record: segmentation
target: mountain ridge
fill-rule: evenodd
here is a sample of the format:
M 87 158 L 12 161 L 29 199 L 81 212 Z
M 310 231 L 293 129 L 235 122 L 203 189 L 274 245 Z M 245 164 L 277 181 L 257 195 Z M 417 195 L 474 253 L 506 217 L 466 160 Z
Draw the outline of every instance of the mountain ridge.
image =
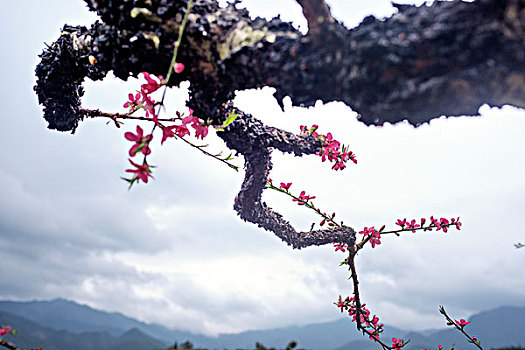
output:
M 79 334 L 91 334 L 113 344 L 117 344 L 114 339 L 119 339 L 123 342 L 136 336 L 147 344 L 153 343 L 167 345 L 189 341 L 199 347 L 214 349 L 252 349 L 257 341 L 267 346 L 281 348 L 293 340 L 298 342 L 299 347 L 314 350 L 369 350 L 376 346 L 356 330 L 349 320 L 345 318 L 329 322 L 284 327 L 267 330 L 254 330 L 231 334 L 223 334 L 213 337 L 168 328 L 157 324 L 141 322 L 117 312 L 106 312 L 63 299 L 41 301 L 0 301 L 0 320 L 9 324 L 9 319 L 5 317 L 5 313 L 24 318 L 35 327 L 44 327 L 49 332 L 64 332 L 69 337 L 73 337 L 68 333 Z M 473 323 L 467 328 L 480 338 L 482 343 L 495 347 L 511 345 L 525 345 L 525 307 L 502 307 L 473 315 L 470 319 Z M 457 344 L 456 349 L 461 350 L 468 347 L 459 345 L 466 340 L 456 331 L 448 328 L 419 332 L 408 332 L 393 327 L 385 326 L 384 340 L 394 337 L 412 338 L 411 344 L 405 350 L 436 347 L 440 342 L 444 346 L 452 345 L 451 339 Z M 69 348 L 58 348 L 55 350 L 69 350 Z M 47 347 L 46 350 L 54 350 Z M 504 323 L 504 327 L 499 324 Z

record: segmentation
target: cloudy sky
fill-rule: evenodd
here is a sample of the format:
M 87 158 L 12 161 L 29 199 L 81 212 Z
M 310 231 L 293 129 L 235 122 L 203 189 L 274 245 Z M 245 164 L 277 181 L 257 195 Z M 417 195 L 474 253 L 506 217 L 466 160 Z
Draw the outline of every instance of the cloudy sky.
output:
M 0 299 L 23 300 L 64 298 L 173 328 L 213 334 L 334 320 L 341 316 L 332 303 L 340 295 L 351 294 L 347 272 L 337 265 L 343 257 L 328 246 L 294 251 L 271 234 L 239 220 L 231 206 L 244 176 L 178 142 L 154 143 L 151 163 L 156 165 L 154 182 L 128 190 L 121 178 L 127 165 L 128 144 L 122 132 L 135 129 L 135 124 L 127 122 L 123 131 L 101 120 L 85 120 L 74 135 L 48 130 L 33 91 L 35 67 L 44 42 L 51 43 L 58 37 L 63 23 L 89 25 L 96 19 L 79 0 L 32 0 L 23 4 L 3 1 L 0 6 L 1 77 L 0 96 L 5 96 L 0 121 L 2 156 L 0 167 Z M 417 129 L 404 124 L 374 128 L 357 123 L 355 113 L 338 102 L 307 109 L 293 108 L 288 103 L 283 114 L 271 96 L 273 90 L 238 92 L 237 106 L 272 125 L 296 132 L 300 124 L 319 124 L 321 133 L 330 131 L 356 153 L 360 163 L 336 174 L 317 157 L 298 159 L 275 152 L 272 179 L 294 183 L 292 189 L 317 195 L 316 204 L 358 229 L 371 225 L 391 227 L 401 217 L 460 216 L 464 224 L 462 231 L 414 234 L 384 238 L 381 247 L 363 249 L 358 258 L 363 300 L 387 324 L 415 330 L 444 326 L 437 307 L 444 304 L 458 318 L 503 305 L 525 306 L 524 250 L 515 249 L 512 244 L 525 240 L 523 225 L 525 209 L 525 165 L 523 161 L 525 112 L 507 106 L 497 110 L 483 105 L 478 118 L 441 118 Z M 87 82 L 84 106 L 119 112 L 128 92 L 136 89 L 141 82 L 132 79 L 125 83 L 110 76 L 100 83 Z M 352 27 L 369 13 L 384 17 L 394 11 L 387 0 L 360 2 L 332 0 L 333 14 Z M 249 1 L 244 2 L 253 13 L 263 16 L 278 15 L 306 28 L 295 1 Z M 317 218 L 275 194 L 267 193 L 265 200 L 304 230 Z M 167 110 L 184 110 L 185 90 L 171 91 Z M 214 134 L 208 140 L 213 151 L 226 149 Z

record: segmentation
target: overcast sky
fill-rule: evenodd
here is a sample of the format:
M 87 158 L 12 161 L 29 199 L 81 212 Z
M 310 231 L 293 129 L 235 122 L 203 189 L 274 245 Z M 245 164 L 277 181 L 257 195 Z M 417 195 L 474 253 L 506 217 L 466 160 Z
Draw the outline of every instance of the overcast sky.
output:
M 338 296 L 352 293 L 347 272 L 338 265 L 343 256 L 324 246 L 294 251 L 270 233 L 240 220 L 231 206 L 244 176 L 178 142 L 154 143 L 151 163 L 155 165 L 155 181 L 129 190 L 120 177 L 125 174 L 130 143 L 123 138 L 124 131 L 136 129 L 129 121 L 121 131 L 101 120 L 87 120 L 80 125 L 75 135 L 48 130 L 33 90 L 34 69 L 45 42 L 51 43 L 58 37 L 63 23 L 89 25 L 97 19 L 80 0 L 33 0 L 23 3 L 3 0 L 0 6 L 1 77 L 0 94 L 4 99 L 0 121 L 2 156 L 0 171 L 0 299 L 25 300 L 63 298 L 177 329 L 213 334 L 334 320 L 341 316 L 332 303 Z M 464 224 L 461 231 L 422 233 L 384 238 L 381 247 L 364 249 L 357 259 L 364 302 L 389 325 L 415 330 L 445 326 L 438 312 L 439 304 L 458 317 L 504 305 L 525 306 L 524 250 L 515 249 L 512 244 L 525 240 L 523 224 L 525 210 L 524 111 L 507 106 L 501 109 L 481 108 L 481 118 L 441 118 L 417 129 L 405 124 L 375 128 L 357 123 L 355 113 L 339 102 L 308 109 L 292 108 L 289 101 L 283 114 L 268 89 L 238 93 L 235 105 L 268 123 L 297 133 L 300 124 L 319 124 L 321 133 L 330 131 L 356 153 L 359 163 L 337 173 L 315 156 L 300 158 L 274 153 L 273 181 L 293 182 L 292 189 L 318 196 L 315 203 L 357 229 L 371 225 L 393 227 L 396 219 L 405 217 L 460 216 Z M 128 91 L 136 90 L 140 82 L 131 78 L 126 84 L 110 76 L 100 83 L 87 82 L 84 106 L 120 112 Z M 334 15 L 352 27 L 370 12 L 383 17 L 394 12 L 387 0 L 359 1 L 330 0 Z M 244 1 L 254 15 L 271 16 L 279 14 L 305 28 L 300 9 L 293 0 L 260 2 Z M 303 230 L 316 219 L 307 211 L 270 192 L 264 199 Z M 184 110 L 185 90 L 171 90 L 167 110 Z M 209 137 L 212 150 L 225 150 L 224 144 L 214 135 Z

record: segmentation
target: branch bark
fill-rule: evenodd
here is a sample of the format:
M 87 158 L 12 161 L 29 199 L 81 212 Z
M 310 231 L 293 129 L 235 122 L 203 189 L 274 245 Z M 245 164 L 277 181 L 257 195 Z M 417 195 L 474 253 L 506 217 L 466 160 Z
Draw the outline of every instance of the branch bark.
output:
M 15 344 L 3 339 L 0 339 L 0 346 L 2 346 L 8 349 L 13 350 L 19 350 L 21 349 L 17 346 Z
M 240 116 L 219 135 L 225 142 L 227 146 L 243 155 L 245 160 L 245 177 L 240 191 L 235 199 L 234 208 L 242 219 L 274 233 L 285 242 L 293 247 L 298 249 L 314 245 L 320 245 L 337 242 L 351 245 L 355 244 L 355 231 L 350 227 L 345 226 L 335 229 L 314 230 L 299 232 L 278 213 L 272 210 L 261 198 L 267 182 L 272 165 L 271 160 L 271 153 L 274 148 L 285 153 L 291 153 L 297 156 L 315 154 L 321 147 L 320 141 L 311 136 L 303 137 L 294 135 L 288 132 L 275 128 L 266 126 L 261 122 L 249 115 L 244 113 L 230 105 L 227 113 L 235 112 Z

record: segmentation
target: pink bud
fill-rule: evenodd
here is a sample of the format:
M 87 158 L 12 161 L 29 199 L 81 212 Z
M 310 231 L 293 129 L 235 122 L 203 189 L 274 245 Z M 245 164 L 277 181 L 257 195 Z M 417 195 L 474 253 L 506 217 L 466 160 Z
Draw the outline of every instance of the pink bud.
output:
M 175 63 L 174 65 L 174 69 L 176 73 L 181 73 L 184 69 L 185 67 L 183 63 Z

